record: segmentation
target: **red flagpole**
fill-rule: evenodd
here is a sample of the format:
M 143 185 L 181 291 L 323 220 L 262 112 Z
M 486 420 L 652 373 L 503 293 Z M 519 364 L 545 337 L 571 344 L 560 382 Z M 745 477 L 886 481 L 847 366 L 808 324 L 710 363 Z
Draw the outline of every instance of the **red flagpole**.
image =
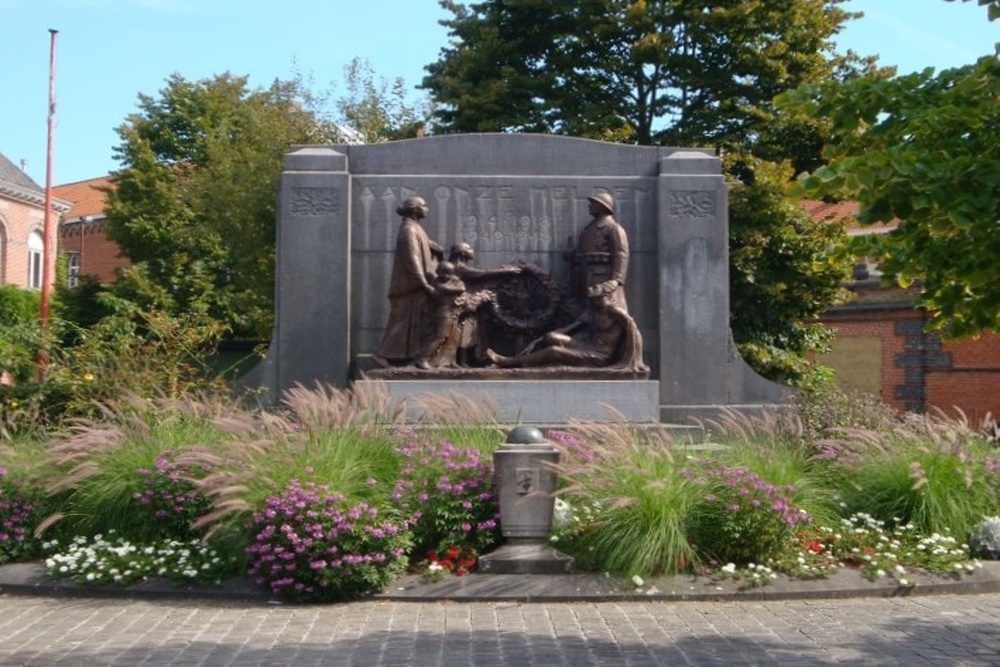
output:
M 44 379 L 47 358 L 45 347 L 47 343 L 47 330 L 49 314 L 49 295 L 55 245 L 52 238 L 52 173 L 53 151 L 53 130 L 56 104 L 55 99 L 55 59 L 57 30 L 49 28 L 50 36 L 49 82 L 49 99 L 48 110 L 45 203 L 43 238 L 42 277 L 40 315 L 40 322 L 42 329 L 42 338 L 39 354 L 39 380 Z

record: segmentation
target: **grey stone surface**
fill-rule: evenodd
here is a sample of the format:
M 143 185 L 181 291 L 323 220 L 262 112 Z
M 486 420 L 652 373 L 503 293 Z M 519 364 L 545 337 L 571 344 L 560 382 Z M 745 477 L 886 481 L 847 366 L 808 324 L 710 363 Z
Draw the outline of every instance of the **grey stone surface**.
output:
M 691 601 L 758 601 L 854 599 L 924 597 L 936 595 L 975 596 L 1000 593 L 1000 561 L 983 561 L 980 570 L 960 576 L 934 575 L 914 570 L 907 573 L 911 586 L 901 588 L 891 576 L 870 581 L 857 570 L 844 568 L 824 578 L 804 579 L 781 575 L 768 585 L 748 589 L 743 581 L 686 575 L 663 576 L 647 580 L 640 586 L 620 577 L 594 573 L 534 575 L 478 574 L 427 581 L 417 574 L 403 576 L 375 598 L 383 601 L 578 602 L 654 600 L 670 602 Z M 153 600 L 187 599 L 193 601 L 217 600 L 258 604 L 271 604 L 276 602 L 267 589 L 248 579 L 235 579 L 216 586 L 182 586 L 166 580 L 152 580 L 127 587 L 86 585 L 48 577 L 42 563 L 0 564 L 0 596 L 35 595 L 58 597 L 108 597 L 120 600 L 130 598 Z
M 632 380 L 614 381 L 572 380 L 522 380 L 518 381 L 498 380 L 491 381 L 471 380 L 412 380 L 386 381 L 379 381 L 388 391 L 390 399 L 405 402 L 406 413 L 410 418 L 418 419 L 423 412 L 420 400 L 422 395 L 459 393 L 493 410 L 500 423 L 563 424 L 572 419 L 595 421 L 619 421 L 623 419 L 637 423 L 653 423 L 659 420 L 658 382 L 654 381 Z
M 485 575 L 501 575 L 506 574 L 529 575 L 543 574 L 564 575 L 572 572 L 575 563 L 575 559 L 544 543 L 524 543 L 510 542 L 490 553 L 479 557 L 478 570 Z
M 524 538 L 534 538 L 534 542 L 545 542 L 551 531 L 556 484 L 556 476 L 553 466 L 559 462 L 559 452 L 550 443 L 504 443 L 493 452 L 495 490 L 498 496 L 500 513 L 503 518 L 501 529 L 505 539 L 518 538 L 520 543 L 527 543 Z
M 753 373 L 732 349 L 729 332 L 728 257 L 728 204 L 719 159 L 707 152 L 661 147 L 641 147 L 546 135 L 478 134 L 450 135 L 379 144 L 298 147 L 288 157 L 281 187 L 278 243 L 277 327 L 267 359 L 247 382 L 266 386 L 271 401 L 296 383 L 329 382 L 345 386 L 352 362 L 373 352 L 381 337 L 388 313 L 387 287 L 398 224 L 397 205 L 409 195 L 423 195 L 431 208 L 425 227 L 429 236 L 445 247 L 463 240 L 475 248 L 477 266 L 487 268 L 521 260 L 541 266 L 559 281 L 568 273 L 563 256 L 567 238 L 576 238 L 589 220 L 587 196 L 606 191 L 616 198 L 616 218 L 630 238 L 630 265 L 625 287 L 630 312 L 643 335 L 644 359 L 658 383 L 658 403 L 678 415 L 688 406 L 782 402 L 783 390 Z M 522 405 L 538 396 L 527 385 Z

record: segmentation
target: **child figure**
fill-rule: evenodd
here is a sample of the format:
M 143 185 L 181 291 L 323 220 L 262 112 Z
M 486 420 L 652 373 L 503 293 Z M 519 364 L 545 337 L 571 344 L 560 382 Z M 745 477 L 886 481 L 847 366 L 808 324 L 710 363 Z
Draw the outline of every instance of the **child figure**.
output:
M 459 319 L 467 305 L 463 297 L 466 293 L 466 285 L 457 275 L 455 266 L 452 262 L 444 261 L 437 264 L 435 280 L 431 281 L 435 292 L 428 305 L 428 323 L 431 331 L 424 349 L 416 363 L 417 367 L 423 369 L 448 366 L 455 366 L 460 334 Z

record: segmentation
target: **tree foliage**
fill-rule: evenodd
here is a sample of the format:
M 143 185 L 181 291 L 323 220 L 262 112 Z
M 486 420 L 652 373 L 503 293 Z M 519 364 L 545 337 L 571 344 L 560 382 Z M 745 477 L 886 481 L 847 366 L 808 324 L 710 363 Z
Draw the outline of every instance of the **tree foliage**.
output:
M 508 131 L 546 132 L 647 144 L 719 146 L 740 146 L 755 139 L 770 117 L 772 97 L 800 83 L 834 76 L 844 59 L 832 56 L 831 38 L 852 15 L 837 7 L 843 0 L 486 0 L 468 5 L 442 0 L 454 17 L 443 22 L 451 31 L 452 42 L 428 68 L 423 84 L 437 103 L 438 130 L 449 132 Z
M 789 163 L 780 165 L 752 158 L 743 158 L 730 169 L 743 174 L 743 182 L 734 183 L 730 189 L 730 252 L 731 326 L 734 338 L 743 357 L 762 374 L 776 380 L 799 384 L 813 368 L 806 360 L 809 353 L 826 351 L 831 334 L 817 319 L 829 306 L 847 297 L 843 286 L 852 260 L 843 250 L 844 231 L 842 224 L 815 220 L 795 201 L 785 197 L 784 190 L 793 172 Z
M 108 234 L 134 263 L 115 287 L 118 292 L 151 307 L 174 313 L 198 314 L 227 324 L 235 335 L 262 337 L 269 334 L 272 315 L 276 192 L 284 155 L 292 144 L 321 142 L 334 139 L 332 125 L 321 122 L 309 108 L 310 96 L 300 82 L 276 82 L 266 89 L 249 90 L 246 78 L 225 74 L 193 83 L 174 73 L 157 97 L 139 94 L 139 111 L 127 117 L 117 131 L 122 140 L 115 153 L 123 168 L 114 175 L 115 187 L 107 194 Z
M 1000 0 L 977 0 L 978 5 L 987 7 L 988 17 L 990 21 L 997 20 L 1000 16 Z M 960 0 L 963 2 L 968 2 L 971 0 Z M 946 0 L 950 2 L 954 2 L 954 0 Z
M 406 103 L 402 81 L 390 84 L 376 77 L 367 61 L 356 59 L 345 70 L 346 94 L 335 102 L 336 113 L 328 113 L 326 97 L 317 97 L 297 75 L 292 81 L 276 81 L 267 88 L 249 89 L 246 78 L 228 73 L 193 82 L 174 73 L 156 97 L 140 93 L 138 108 L 117 130 L 121 141 L 115 153 L 123 168 L 115 174 L 114 188 L 108 192 L 108 234 L 134 264 L 114 285 L 115 293 L 147 308 L 226 324 L 233 336 L 264 339 L 272 332 L 276 199 L 284 156 L 292 145 L 360 140 L 370 142 L 415 136 L 423 122 L 420 112 Z
M 884 274 L 904 286 L 918 282 L 922 290 L 921 303 L 933 312 L 933 323 L 956 337 L 1000 328 L 1000 160 L 996 148 L 1000 140 L 1000 58 L 996 54 L 980 58 L 977 63 L 936 73 L 932 69 L 889 79 L 862 78 L 842 83 L 830 82 L 806 85 L 784 95 L 779 102 L 792 109 L 832 121 L 832 140 L 824 153 L 829 163 L 800 177 L 794 192 L 856 199 L 860 204 L 861 223 L 899 221 L 892 233 L 868 236 L 864 251 L 880 260 Z
M 429 111 L 420 104 L 413 105 L 408 100 L 408 92 L 404 80 L 398 77 L 391 81 L 377 75 L 368 60 L 356 57 L 344 68 L 344 81 L 348 92 L 337 101 L 338 112 L 343 122 L 365 143 L 375 143 L 383 141 L 413 138 L 424 132 Z

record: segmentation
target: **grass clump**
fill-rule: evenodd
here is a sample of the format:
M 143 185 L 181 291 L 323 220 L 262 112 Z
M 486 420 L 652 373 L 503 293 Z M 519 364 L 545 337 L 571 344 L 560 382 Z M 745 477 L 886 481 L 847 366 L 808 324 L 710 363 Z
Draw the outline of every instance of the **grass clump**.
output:
M 967 535 L 983 518 L 1000 512 L 1000 450 L 963 419 L 936 415 L 927 417 L 912 417 L 886 433 L 856 430 L 845 431 L 833 446 L 839 451 L 845 479 L 842 492 L 847 512 L 864 512 L 891 525 L 910 524 L 924 534 L 951 532 L 956 535 Z
M 575 516 L 567 521 L 574 529 L 559 542 L 560 547 L 574 554 L 584 566 L 629 576 L 667 574 L 685 571 L 699 557 L 689 540 L 691 510 L 698 500 L 700 491 L 685 473 L 688 461 L 685 449 L 677 447 L 667 430 L 644 432 L 621 425 L 577 425 L 576 434 L 549 434 L 562 454 L 557 470 L 565 486 L 559 494 Z

